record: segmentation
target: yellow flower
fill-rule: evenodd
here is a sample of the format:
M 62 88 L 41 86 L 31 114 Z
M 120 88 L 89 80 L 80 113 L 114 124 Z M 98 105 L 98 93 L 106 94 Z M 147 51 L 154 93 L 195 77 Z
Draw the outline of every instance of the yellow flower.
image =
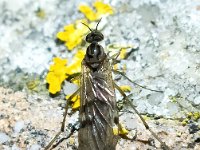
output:
M 81 72 L 81 63 L 84 57 L 85 53 L 83 50 L 78 50 L 78 51 L 73 58 L 71 64 L 67 65 L 67 61 L 66 59 L 62 59 L 57 57 L 53 59 L 54 64 L 50 66 L 49 72 L 48 73 L 46 77 L 46 80 L 49 85 L 49 92 L 53 94 L 54 94 L 60 91 L 61 89 L 61 85 L 63 82 L 67 77 L 67 75 L 71 75 L 72 74 Z M 73 81 L 77 84 L 79 82 L 75 81 Z
M 109 14 L 113 14 L 113 8 L 107 4 L 104 3 L 100 1 L 97 1 L 93 4 L 97 11 L 98 16 L 97 14 L 97 16 L 102 17 L 104 15 Z
M 36 12 L 36 16 L 42 19 L 44 19 L 46 15 L 45 11 L 43 9 L 39 8 L 38 9 Z
M 76 96 L 78 97 L 76 101 L 73 103 L 72 108 L 73 109 L 78 109 L 80 106 L 80 97 Z
M 94 21 L 99 19 L 104 16 L 108 15 L 113 14 L 113 8 L 107 4 L 104 3 L 100 1 L 96 1 L 93 5 L 96 9 L 96 11 L 92 10 L 92 8 L 86 5 L 80 5 L 79 8 L 80 12 L 82 12 L 86 17 L 87 18 L 91 21 Z
M 124 135 L 128 134 L 128 130 L 124 127 L 122 127 L 120 131 L 119 129 L 119 133 L 120 135 Z
M 81 44 L 83 37 L 88 31 L 87 27 L 81 24 L 81 21 L 89 26 L 91 26 L 91 24 L 88 24 L 87 20 L 86 19 L 82 19 L 77 21 L 73 24 L 70 24 L 64 27 L 64 31 L 58 32 L 56 36 L 56 37 L 62 41 L 64 41 L 66 46 L 69 50 L 71 50 Z M 85 5 L 81 5 L 80 4 L 79 9 L 90 21 L 94 21 L 100 19 L 102 16 L 110 14 L 113 14 L 113 10 L 112 7 L 100 1 L 98 1 L 93 4 L 96 9 L 96 11 L 93 11 L 89 6 Z
M 118 70 L 119 66 L 118 68 L 118 64 L 115 64 L 113 67 L 114 70 Z
M 115 126 L 114 125 L 113 130 L 114 135 L 118 135 L 119 133 L 118 128 L 119 127 Z
M 82 23 L 88 24 L 86 19 L 81 19 L 83 20 L 79 20 L 74 23 L 76 24 L 70 24 L 64 27 L 64 31 L 60 32 L 58 32 L 56 36 L 57 36 L 58 40 L 59 38 L 60 40 L 65 42 L 65 44 L 69 50 L 71 50 L 80 44 L 81 44 L 83 37 L 88 31 L 87 27 L 82 24 L 81 22 L 84 22 Z
M 183 126 L 187 125 L 189 121 L 189 119 L 185 118 L 187 119 L 185 119 L 181 122 Z
M 66 63 L 67 65 L 67 60 L 58 58 L 59 57 L 57 57 L 53 59 L 54 63 L 54 64 L 50 66 L 50 68 L 49 72 L 46 77 L 46 80 L 49 85 L 49 92 L 53 94 L 54 94 L 60 91 L 61 90 L 61 86 L 62 82 L 66 79 L 67 76 L 66 75 L 67 70 Z
M 116 126 L 113 127 L 113 131 L 114 135 L 127 135 L 129 131 L 124 127 L 125 126 L 120 123 L 119 127 L 120 125 L 120 128 L 119 128 Z
M 85 54 L 85 51 L 81 50 L 78 50 L 78 51 L 75 55 L 72 60 L 72 63 L 71 64 L 67 66 L 67 74 L 71 75 L 72 74 L 81 72 L 81 64 Z M 72 109 L 78 109 L 80 106 L 80 96 L 78 95 L 76 96 L 71 100 L 72 104 Z M 79 84 L 79 80 L 74 80 L 76 81 L 72 81 L 74 82 L 72 83 Z M 68 95 L 67 94 L 66 99 L 68 99 L 70 95 Z
M 127 85 L 120 86 L 120 88 L 125 92 L 130 92 L 131 91 L 131 87 Z
M 200 117 L 200 112 L 188 112 L 187 114 L 187 118 L 192 119 L 195 121 L 197 121 Z
M 77 95 L 71 99 L 72 105 L 72 109 L 78 109 L 80 106 L 80 97 L 81 96 Z M 67 95 L 66 98 L 67 99 L 72 95 Z
M 93 21 L 97 20 L 97 18 L 96 14 L 89 6 L 85 5 L 81 5 L 80 4 L 79 9 L 86 17 L 87 18 L 91 21 Z
M 194 120 L 197 121 L 200 117 L 200 112 L 194 112 L 193 115 Z
M 127 53 L 125 48 L 122 48 L 120 52 L 119 58 L 122 59 L 124 59 L 125 58 Z
M 78 50 L 74 57 L 73 58 L 71 64 L 67 66 L 67 74 L 71 74 L 69 75 L 76 73 L 81 72 L 81 64 L 83 59 L 85 55 L 85 51 L 81 50 Z

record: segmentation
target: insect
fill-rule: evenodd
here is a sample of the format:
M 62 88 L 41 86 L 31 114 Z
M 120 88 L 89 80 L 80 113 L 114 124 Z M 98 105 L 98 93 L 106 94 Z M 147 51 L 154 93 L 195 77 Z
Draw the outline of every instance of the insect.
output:
M 55 145 L 52 147 L 56 147 L 59 143 L 68 138 L 72 135 L 74 131 L 78 130 L 78 139 L 79 143 L 78 150 L 115 150 L 120 135 L 115 135 L 113 131 L 113 126 L 116 125 L 120 128 L 117 104 L 115 94 L 115 88 L 121 93 L 123 97 L 123 101 L 126 101 L 135 111 L 139 116 L 145 126 L 152 134 L 161 144 L 164 149 L 169 149 L 167 145 L 163 142 L 160 139 L 152 130 L 150 130 L 148 125 L 135 108 L 126 95 L 120 88 L 113 80 L 112 75 L 112 65 L 110 61 L 109 57 L 105 52 L 103 48 L 98 42 L 102 41 L 104 38 L 103 34 L 97 29 L 100 22 L 100 19 L 94 30 L 90 29 L 87 25 L 82 23 L 87 26 L 91 32 L 86 36 L 86 41 L 90 44 L 87 48 L 85 56 L 82 62 L 81 84 L 80 88 L 75 93 L 71 95 L 69 99 L 70 99 L 80 92 L 81 103 L 79 111 L 79 128 L 74 127 L 71 129 L 71 133 L 65 138 L 61 140 Z M 64 132 L 65 120 L 67 113 L 68 104 L 66 106 L 64 116 L 60 132 L 55 136 L 45 149 L 49 149 L 53 143 L 62 132 Z
M 113 128 L 114 124 L 118 124 L 118 116 L 116 100 L 114 90 L 114 86 L 112 78 L 111 65 L 107 56 L 102 46 L 97 43 L 104 39 L 104 35 L 96 29 L 97 30 L 92 30 L 86 37 L 86 41 L 90 44 L 87 49 L 85 57 L 82 63 L 81 98 L 81 104 L 79 112 L 80 118 L 81 127 L 79 131 L 79 150 L 114 150 L 117 143 L 117 138 L 113 132 Z

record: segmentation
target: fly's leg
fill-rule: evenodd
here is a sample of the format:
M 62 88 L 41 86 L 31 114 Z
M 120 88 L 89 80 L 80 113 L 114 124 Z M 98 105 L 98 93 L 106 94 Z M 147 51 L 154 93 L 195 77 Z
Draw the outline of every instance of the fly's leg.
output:
M 112 65 L 113 65 L 120 61 L 121 60 L 117 60 L 117 58 L 118 58 L 120 54 L 123 49 L 130 49 L 131 47 L 131 52 L 130 50 L 127 54 L 126 52 L 125 58 L 122 59 L 127 59 L 134 51 L 138 50 L 138 48 L 134 48 L 131 46 L 125 46 L 127 47 L 115 47 L 115 49 L 119 49 L 120 48 L 120 50 L 116 53 L 112 55 L 109 59 L 110 60 L 112 60 Z
M 65 140 L 66 140 L 71 137 L 71 134 L 72 136 L 74 132 L 79 130 L 80 129 L 80 125 L 77 123 L 71 127 L 71 129 L 70 134 L 66 137 L 61 139 L 54 145 L 53 145 L 51 149 L 55 148 L 61 143 Z M 77 126 L 78 124 L 78 128 Z
M 80 89 L 80 88 L 70 96 L 67 101 L 64 114 L 62 115 L 64 116 L 63 119 L 60 131 L 55 135 L 55 136 L 49 143 L 45 148 L 45 150 L 48 150 L 55 141 L 59 136 L 62 132 L 64 132 L 66 118 L 68 109 L 68 105 L 70 100 L 74 98 L 73 97 L 77 95 L 79 93 Z
M 145 86 L 143 86 L 133 81 L 128 77 L 125 75 L 125 73 L 118 70 L 113 70 L 111 71 L 117 74 L 119 74 L 128 80 L 128 81 L 137 86 L 145 89 L 148 90 L 156 92 L 164 93 L 162 92 L 164 91 L 158 90 L 151 89 Z M 120 51 L 110 57 L 110 60 L 112 60 L 111 63 L 112 61 L 112 65 L 114 65 L 120 62 L 121 61 L 116 59 L 119 57 L 119 56 L 121 52 L 121 50 L 124 48 L 121 48 Z
M 66 78 L 67 81 L 72 81 L 78 79 L 80 79 L 81 73 L 79 71 L 78 73 L 70 74 L 65 74 L 69 77 Z
M 121 61 L 117 59 L 120 55 L 121 51 L 125 48 L 125 49 L 128 48 L 132 48 L 130 47 L 121 47 L 119 51 L 111 56 L 110 57 L 109 55 L 110 51 L 108 52 L 107 56 L 109 56 L 109 60 L 111 60 L 112 64 L 113 65 L 114 65 L 120 62 Z M 125 57 L 126 60 L 128 57 Z M 127 54 L 127 56 L 128 56 L 128 55 Z
M 134 84 L 139 87 L 144 88 L 144 89 L 156 92 L 162 93 L 164 92 L 160 90 L 156 90 L 148 88 L 145 86 L 143 86 L 133 81 L 122 72 L 117 70 L 112 70 L 113 72 L 119 74 L 125 78 L 130 82 L 133 84 Z
M 131 102 L 127 96 L 126 95 L 116 83 L 114 83 L 115 88 L 118 90 L 123 97 L 123 100 L 130 105 L 130 106 L 136 113 L 139 117 L 143 123 L 146 129 L 149 130 L 152 135 L 160 142 L 161 146 L 164 150 L 170 150 L 170 148 L 164 143 L 166 142 L 164 142 L 157 136 L 155 132 L 152 131 L 144 119 L 139 113 L 135 107 Z
M 130 137 L 126 134 L 122 134 L 124 133 L 120 134 L 120 132 L 119 132 L 119 136 L 124 139 L 133 141 L 134 140 L 136 139 L 137 135 L 137 129 L 136 132 L 134 135 L 135 136 Z M 123 105 L 122 107 L 123 103 L 123 99 L 119 101 L 117 101 L 117 108 L 119 112 L 123 109 Z M 119 119 L 118 118 L 117 122 L 114 123 L 117 124 L 118 128 L 118 131 L 121 131 L 123 132 L 123 128 L 125 128 L 119 123 Z M 129 94 L 128 96 L 130 96 Z
M 117 60 L 117 59 L 119 56 L 122 50 L 122 47 L 119 51 L 111 56 L 110 56 L 109 60 L 113 61 L 112 62 L 116 60 Z

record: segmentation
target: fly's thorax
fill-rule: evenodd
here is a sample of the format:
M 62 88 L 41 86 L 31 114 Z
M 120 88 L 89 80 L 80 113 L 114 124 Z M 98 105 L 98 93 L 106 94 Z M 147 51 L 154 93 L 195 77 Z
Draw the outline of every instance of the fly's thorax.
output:
M 91 43 L 89 46 L 88 46 L 84 60 L 87 66 L 93 71 L 98 71 L 98 70 L 101 66 L 106 57 L 106 55 L 104 51 L 103 47 L 96 42 Z

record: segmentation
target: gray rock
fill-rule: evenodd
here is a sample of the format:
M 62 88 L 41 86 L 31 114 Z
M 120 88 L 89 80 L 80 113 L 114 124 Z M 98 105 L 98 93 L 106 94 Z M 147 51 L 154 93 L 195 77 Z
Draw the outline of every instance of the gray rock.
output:
M 8 141 L 10 141 L 10 137 L 4 133 L 2 132 L 0 132 L 0 143 L 4 143 Z
M 25 125 L 24 121 L 20 121 L 16 122 L 16 123 L 14 127 L 14 132 L 18 133 L 23 129 Z
M 41 148 L 41 146 L 37 144 L 35 144 L 31 146 L 29 150 L 40 150 Z
M 65 81 L 65 83 L 63 87 L 63 88 L 65 95 L 69 95 L 74 93 L 78 88 L 78 86 L 72 83 Z

